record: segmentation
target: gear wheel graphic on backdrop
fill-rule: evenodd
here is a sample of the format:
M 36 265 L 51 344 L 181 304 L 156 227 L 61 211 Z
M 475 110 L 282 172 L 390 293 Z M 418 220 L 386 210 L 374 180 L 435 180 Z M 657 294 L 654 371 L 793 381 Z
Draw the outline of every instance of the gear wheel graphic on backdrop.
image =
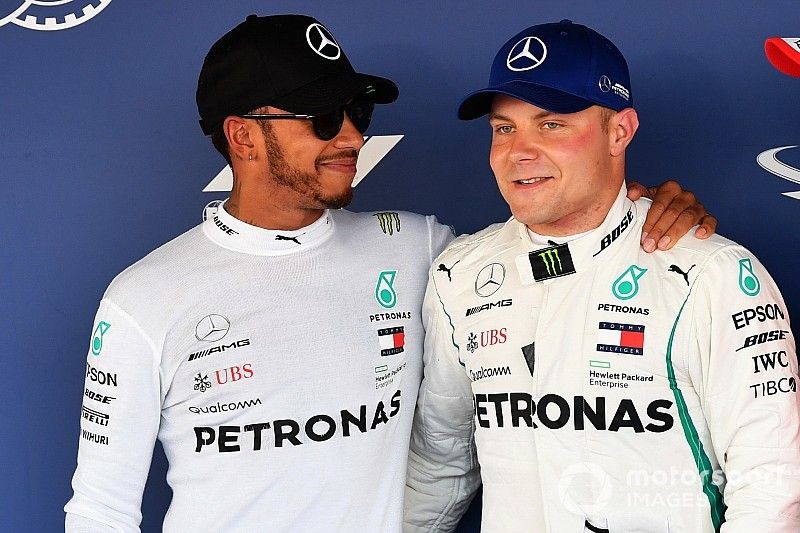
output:
M 87 21 L 99 14 L 113 0 L 0 0 L 0 26 L 12 24 L 32 30 L 49 31 L 68 29 L 74 27 Z

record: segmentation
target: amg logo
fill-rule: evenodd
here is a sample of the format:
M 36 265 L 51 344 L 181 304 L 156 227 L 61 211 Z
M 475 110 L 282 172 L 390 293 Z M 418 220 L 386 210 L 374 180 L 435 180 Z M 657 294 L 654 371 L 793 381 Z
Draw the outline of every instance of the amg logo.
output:
M 494 308 L 503 307 L 507 307 L 512 305 L 512 299 L 505 299 L 497 302 L 485 304 L 483 305 L 467 309 L 465 316 L 470 316 L 481 312 L 487 310 Z
M 242 339 L 228 344 L 224 344 L 210 348 L 211 349 L 204 350 L 190 354 L 187 361 L 191 361 L 216 353 L 220 353 L 226 350 L 238 348 L 250 345 L 250 339 Z

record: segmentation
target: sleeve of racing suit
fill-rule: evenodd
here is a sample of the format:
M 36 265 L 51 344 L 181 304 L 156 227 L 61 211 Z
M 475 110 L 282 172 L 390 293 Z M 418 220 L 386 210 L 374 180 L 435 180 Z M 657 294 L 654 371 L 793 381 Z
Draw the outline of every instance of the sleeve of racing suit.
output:
M 725 476 L 724 503 L 726 507 L 721 533 L 787 533 L 800 531 L 800 406 L 797 393 L 798 361 L 786 306 L 777 286 L 761 263 L 743 247 L 731 246 L 718 251 L 703 271 L 694 311 L 693 334 L 698 343 L 699 361 L 689 361 L 690 374 L 700 395 L 713 447 Z
M 418 397 L 411 439 L 404 507 L 404 532 L 449 532 L 455 529 L 480 484 L 480 477 L 473 439 L 474 434 L 473 403 L 470 383 L 458 360 L 458 353 L 453 340 L 451 326 L 436 291 L 435 283 L 430 276 L 423 306 L 423 321 L 426 332 L 424 350 L 424 376 Z
M 87 360 L 83 402 L 81 410 L 78 464 L 72 480 L 74 494 L 66 506 L 65 532 L 70 533 L 84 533 L 106 531 L 138 532 L 141 519 L 141 501 L 159 425 L 161 400 L 159 372 L 159 357 L 152 341 L 131 316 L 108 299 L 101 302 L 96 318 Z
M 443 225 L 437 221 L 435 216 L 430 215 L 425 217 L 428 224 L 430 237 L 429 264 L 434 260 L 455 237 L 455 231 L 452 227 Z

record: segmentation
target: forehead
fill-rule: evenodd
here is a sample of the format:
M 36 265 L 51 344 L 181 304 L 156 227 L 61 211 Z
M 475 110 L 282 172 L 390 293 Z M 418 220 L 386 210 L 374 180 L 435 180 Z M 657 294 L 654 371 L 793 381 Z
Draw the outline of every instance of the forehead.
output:
M 538 106 L 508 95 L 502 94 L 496 94 L 492 100 L 489 116 L 490 120 L 497 117 L 512 118 L 519 118 L 535 119 L 557 117 L 564 119 L 581 120 L 593 118 L 600 113 L 601 107 L 594 105 L 584 110 L 568 114 L 552 112 Z

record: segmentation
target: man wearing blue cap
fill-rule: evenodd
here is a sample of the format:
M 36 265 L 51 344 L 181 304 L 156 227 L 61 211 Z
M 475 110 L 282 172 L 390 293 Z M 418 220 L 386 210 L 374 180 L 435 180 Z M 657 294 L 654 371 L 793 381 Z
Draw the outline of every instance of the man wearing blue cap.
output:
M 459 108 L 459 117 L 468 120 L 488 114 L 493 134 L 489 162 L 514 218 L 453 242 L 433 263 L 423 309 L 426 330 L 424 372 L 413 427 L 406 498 L 406 531 L 452 531 L 482 479 L 483 485 L 482 532 L 719 532 L 800 532 L 800 410 L 797 393 L 798 364 L 785 304 L 769 273 L 747 249 L 716 235 L 703 242 L 687 234 L 669 251 L 651 255 L 641 252 L 638 237 L 650 203 L 625 198 L 625 152 L 638 127 L 626 62 L 614 44 L 588 27 L 564 21 L 529 28 L 511 38 L 495 56 L 488 87 L 468 95 Z

